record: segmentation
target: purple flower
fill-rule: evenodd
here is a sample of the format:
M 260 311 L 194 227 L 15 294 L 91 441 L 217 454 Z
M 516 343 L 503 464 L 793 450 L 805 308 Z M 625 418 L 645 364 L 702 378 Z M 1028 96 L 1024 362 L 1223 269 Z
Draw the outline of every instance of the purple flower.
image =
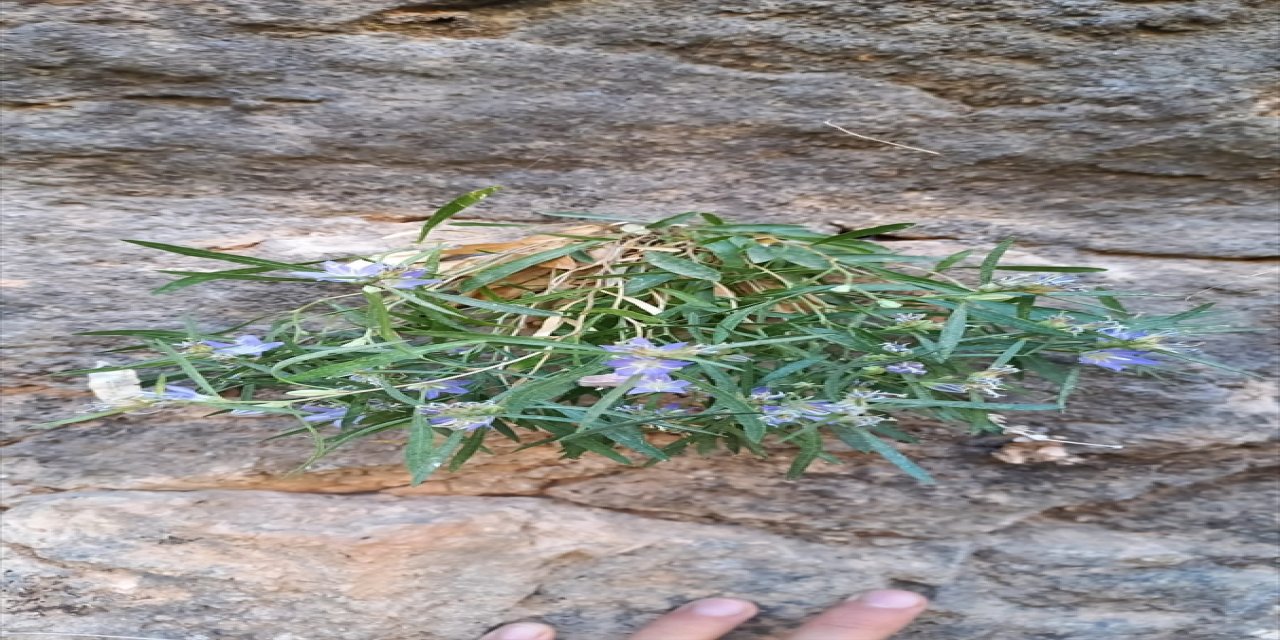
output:
M 365 282 L 376 278 L 390 267 L 383 263 L 373 263 L 363 260 L 356 260 L 349 263 L 341 263 L 333 261 L 322 262 L 323 271 L 310 271 L 290 272 L 294 277 L 312 279 L 317 281 L 350 283 L 355 282 Z
M 762 412 L 761 421 L 770 426 L 780 426 L 801 420 L 806 417 L 800 410 L 794 407 L 774 405 L 767 405 L 760 408 Z
M 1119 372 L 1129 366 L 1142 365 L 1152 366 L 1159 365 L 1160 362 L 1146 357 L 1150 352 L 1116 349 L 1104 349 L 1084 353 L 1079 356 L 1079 363 L 1093 365 Z
M 765 402 L 779 399 L 785 397 L 785 393 L 775 392 L 766 387 L 758 387 L 753 389 L 747 399 L 757 402 Z
M 839 407 L 833 402 L 808 400 L 806 401 L 795 401 L 780 405 L 766 405 L 761 407 L 762 414 L 761 419 L 766 425 L 776 426 L 803 421 L 812 421 L 825 418 L 839 412 Z
M 445 394 L 462 394 L 468 391 L 467 387 L 471 382 L 464 379 L 454 379 L 450 380 L 429 381 L 411 384 L 406 387 L 411 389 L 424 390 L 426 399 L 433 400 Z
M 144 392 L 140 395 L 148 400 L 163 401 L 188 401 L 193 402 L 209 399 L 208 397 L 194 390 L 187 387 L 176 385 L 166 385 L 163 392 L 159 394 L 152 392 Z
M 651 341 L 642 337 L 636 337 L 625 342 L 613 345 L 606 345 L 601 347 L 607 351 L 618 353 L 628 353 L 638 355 L 656 356 L 661 353 L 679 351 L 687 348 L 688 342 L 678 342 L 660 346 L 656 345 Z
M 1123 341 L 1128 341 L 1137 340 L 1148 336 L 1151 332 L 1136 330 L 1130 330 L 1122 326 L 1111 326 L 1097 329 L 1098 333 Z
M 234 338 L 232 342 L 203 341 L 202 344 L 213 348 L 214 355 L 227 356 L 259 356 L 268 351 L 283 345 L 283 342 L 263 342 L 255 335 L 243 335 Z
M 425 279 L 421 277 L 426 274 L 426 270 L 417 269 L 400 272 L 395 278 L 386 280 L 386 285 L 399 289 L 408 289 L 442 282 L 442 280 L 436 279 Z
M 931 383 L 924 386 L 926 386 L 931 389 L 947 393 L 968 393 L 968 388 L 965 384 L 955 383 Z
M 431 425 L 454 430 L 473 431 L 480 428 L 491 427 L 495 419 L 503 411 L 500 406 L 491 402 L 450 402 L 446 403 L 432 403 L 420 406 L 418 411 L 424 415 L 429 416 L 428 421 Z
M 640 375 L 646 377 L 661 377 L 688 366 L 688 363 L 683 361 L 636 356 L 628 356 L 607 361 L 606 365 L 615 368 L 615 373 L 622 376 Z
M 340 428 L 348 412 L 347 407 L 327 407 L 312 405 L 301 406 L 301 410 L 309 414 L 301 418 L 304 422 L 313 423 L 332 423 L 332 426 Z M 359 423 L 359 417 L 355 422 Z
M 912 348 L 910 346 L 903 343 L 895 342 L 885 342 L 880 345 L 883 350 L 890 353 L 903 354 L 907 354 L 912 352 Z
M 641 337 L 637 337 L 622 343 L 611 345 L 606 345 L 602 347 L 604 350 L 617 353 L 632 353 L 639 349 L 656 349 L 657 347 L 648 339 Z
M 923 375 L 927 373 L 927 369 L 922 363 L 914 361 L 907 361 L 886 366 L 885 370 L 893 373 L 902 374 Z
M 680 380 L 676 380 L 666 376 L 642 378 L 637 385 L 627 392 L 629 395 L 647 393 L 665 393 L 686 394 L 685 388 L 691 385 L 690 381 Z

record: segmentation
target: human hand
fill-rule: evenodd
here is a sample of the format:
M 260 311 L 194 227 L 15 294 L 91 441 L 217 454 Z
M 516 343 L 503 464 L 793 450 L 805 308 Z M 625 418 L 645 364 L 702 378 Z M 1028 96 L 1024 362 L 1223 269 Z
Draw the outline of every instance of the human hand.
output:
M 913 621 L 925 608 L 927 601 L 923 596 L 907 591 L 886 590 L 869 592 L 827 610 L 795 631 L 787 640 L 886 640 Z M 724 598 L 710 598 L 692 602 L 651 622 L 631 636 L 628 640 L 717 640 L 758 613 L 757 606 L 748 601 Z M 501 627 L 483 636 L 480 640 L 554 640 L 557 634 L 551 626 L 535 623 L 517 623 Z

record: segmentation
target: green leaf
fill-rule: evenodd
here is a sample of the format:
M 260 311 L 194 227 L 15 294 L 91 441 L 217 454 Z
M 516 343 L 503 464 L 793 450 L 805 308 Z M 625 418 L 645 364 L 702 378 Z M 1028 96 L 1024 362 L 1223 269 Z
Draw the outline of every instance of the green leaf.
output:
M 450 461 L 448 471 L 456 471 L 479 450 L 483 447 L 483 443 L 486 435 L 485 429 L 478 429 L 468 433 L 463 445 L 457 452 Z
M 714 406 L 722 406 L 734 415 L 736 422 L 742 426 L 747 440 L 752 443 L 761 443 L 767 431 L 767 425 L 760 419 L 759 410 L 745 402 L 741 397 L 741 391 L 728 376 L 716 368 L 700 361 L 697 366 L 713 383 L 709 384 L 703 381 L 696 381 L 695 384 L 709 393 L 715 401 Z
M 816 252 L 799 247 L 793 246 L 782 246 L 775 251 L 775 257 L 800 266 L 812 269 L 823 270 L 832 269 L 832 264 L 831 260 Z
M 887 234 L 907 229 L 916 226 L 915 223 L 896 223 L 850 231 L 846 232 L 813 242 L 813 245 L 833 243 L 839 243 L 848 240 L 861 238 L 870 236 Z
M 431 290 L 419 290 L 418 294 L 422 296 L 439 299 L 456 304 L 507 314 L 536 317 L 547 317 L 560 316 L 561 314 L 553 311 L 543 310 L 514 304 L 502 303 L 443 293 Z
M 748 246 L 746 250 L 747 256 L 752 263 L 759 264 L 767 263 L 772 261 L 777 258 L 774 251 L 771 247 L 761 244 L 756 243 Z
M 815 364 L 828 361 L 828 357 L 823 356 L 808 358 L 790 363 L 770 372 L 762 379 L 761 383 L 766 385 L 784 379 L 791 374 L 796 373 L 809 367 Z
M 1081 375 L 1081 367 L 1072 367 L 1068 372 L 1066 377 L 1057 395 L 1057 403 L 1060 408 L 1065 408 L 1067 400 L 1077 385 Z
M 595 422 L 631 389 L 640 380 L 640 376 L 636 375 L 606 393 L 592 405 L 583 416 L 578 430 L 586 430 L 594 426 Z
M 649 229 L 661 229 L 670 227 L 679 224 L 684 223 L 699 215 L 699 212 L 687 212 L 664 218 L 645 226 Z
M 186 357 L 177 351 L 167 343 L 160 341 L 157 341 L 152 344 L 156 350 L 162 352 L 176 363 L 193 383 L 197 385 L 202 391 L 211 396 L 218 396 L 218 392 L 198 370 L 191 363 Z
M 449 458 L 469 433 L 461 430 L 454 431 L 437 447 L 434 442 L 435 434 L 424 416 L 416 416 L 411 424 L 409 445 L 406 449 L 406 465 L 411 475 L 411 483 L 416 486 L 423 482 L 442 465 L 445 460 Z
M 501 187 L 494 186 L 470 192 L 457 198 L 438 209 L 423 225 L 415 242 L 422 242 L 428 235 L 431 230 L 455 215 L 476 204 L 499 190 Z
M 391 342 L 398 342 L 402 340 L 393 327 L 390 315 L 379 290 L 373 287 L 364 287 L 362 293 L 368 304 L 367 317 L 370 326 L 376 328 L 380 336 L 385 340 Z
M 531 405 L 540 402 L 549 402 L 563 394 L 578 387 L 577 379 L 600 372 L 601 368 L 600 360 L 596 360 L 591 363 L 576 367 L 547 378 L 525 382 L 513 386 L 493 399 L 512 413 L 519 413 Z
M 973 250 L 962 250 L 947 257 L 938 262 L 932 271 L 939 273 L 943 272 L 972 255 Z
M 967 305 L 961 303 L 956 306 L 948 318 L 941 331 L 939 338 L 937 357 L 941 360 L 946 360 L 952 355 L 962 338 L 966 329 L 967 315 Z
M 892 446 L 864 429 L 858 429 L 873 451 L 877 453 L 906 473 L 923 484 L 932 485 L 936 482 L 928 472 L 909 459 Z
M 674 274 L 662 272 L 664 273 L 647 273 L 629 276 L 623 289 L 624 294 L 629 295 L 633 295 L 675 279 L 679 277 Z
M 599 243 L 578 242 L 561 247 L 529 255 L 524 257 L 490 266 L 475 273 L 461 284 L 460 288 L 461 292 L 468 292 L 498 281 L 536 265 L 589 248 Z
M 800 449 L 789 468 L 786 477 L 790 479 L 796 479 L 802 476 L 809 466 L 820 457 L 823 453 L 821 436 L 814 430 L 813 429 L 797 432 L 796 442 Z
M 980 283 L 985 284 L 991 282 L 994 277 L 994 273 L 1000 260 L 1015 241 L 1013 237 L 999 243 L 984 259 L 980 268 Z
M 1014 357 L 1018 356 L 1023 348 L 1028 343 L 1027 339 L 1021 339 L 1010 345 L 992 364 L 991 367 L 998 367 L 1009 363 Z
M 140 246 L 193 257 L 205 258 L 229 262 L 254 265 L 276 269 L 294 269 L 307 266 L 306 264 L 295 264 L 279 262 L 246 256 L 237 255 L 161 243 L 138 240 L 124 240 L 126 242 Z
M 665 271 L 692 278 L 716 282 L 722 278 L 720 272 L 712 268 L 693 261 L 675 257 L 661 252 L 645 252 L 644 257 L 648 263 Z

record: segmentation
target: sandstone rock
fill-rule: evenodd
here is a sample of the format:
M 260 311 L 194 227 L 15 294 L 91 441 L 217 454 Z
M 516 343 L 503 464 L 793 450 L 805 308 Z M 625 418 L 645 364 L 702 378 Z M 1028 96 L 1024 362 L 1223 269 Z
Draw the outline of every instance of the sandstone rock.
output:
M 12 78 L 6 86 L 8 150 L 22 156 L 9 178 L 46 200 L 52 216 L 58 199 L 167 198 L 177 210 L 254 208 L 315 216 L 392 211 L 420 214 L 424 205 L 480 185 L 505 183 L 512 194 L 494 203 L 501 217 L 528 217 L 528 212 L 588 208 L 651 216 L 665 209 L 710 209 L 763 219 L 842 219 L 851 224 L 923 218 L 922 234 L 990 238 L 1012 232 L 1042 243 L 1142 254 L 1255 257 L 1273 255 L 1274 207 L 1264 175 L 1273 169 L 1276 98 L 1267 88 L 1273 8 L 1248 0 L 1210 0 L 1189 4 L 952 0 L 924 5 L 829 0 L 629 2 L 623 0 L 461 3 L 236 0 L 203 5 L 200 10 L 149 0 L 106 3 L 8 3 L 5 41 Z M 937 151 L 935 156 L 850 137 L 822 124 L 830 120 L 861 134 Z

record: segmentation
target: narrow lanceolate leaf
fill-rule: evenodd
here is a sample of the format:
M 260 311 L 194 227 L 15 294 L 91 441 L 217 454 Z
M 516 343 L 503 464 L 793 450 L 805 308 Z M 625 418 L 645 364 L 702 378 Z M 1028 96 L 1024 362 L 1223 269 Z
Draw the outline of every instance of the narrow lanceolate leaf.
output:
M 846 232 L 813 242 L 813 245 L 833 243 L 839 243 L 845 241 L 877 235 L 889 234 L 916 226 L 914 223 L 895 223 Z
M 795 442 L 800 448 L 787 473 L 787 479 L 796 479 L 802 476 L 809 466 L 821 456 L 823 451 L 821 437 L 815 430 L 809 430 L 798 433 Z
M 476 204 L 501 189 L 495 186 L 478 190 L 465 194 L 441 207 L 423 224 L 416 241 L 421 242 L 425 239 L 432 229 L 457 214 Z
M 711 281 L 719 281 L 721 277 L 720 271 L 693 261 L 675 257 L 661 252 L 646 252 L 644 258 L 650 264 L 665 271 L 692 278 Z
M 1065 408 L 1067 400 L 1078 384 L 1081 373 L 1081 367 L 1074 367 L 1069 370 L 1057 396 L 1057 403 L 1060 408 Z
M 937 355 L 939 359 L 946 359 L 950 357 L 960 342 L 966 329 L 967 317 L 967 305 L 961 303 L 955 307 L 942 329 L 939 339 Z
M 935 484 L 935 481 L 929 473 L 901 453 L 890 444 L 863 429 L 859 429 L 866 443 L 870 448 L 903 471 L 923 484 L 930 485 Z
M 507 303 L 502 303 L 442 293 L 435 291 L 423 290 L 418 292 L 420 296 L 442 300 L 455 304 L 502 313 L 538 317 L 550 317 L 562 315 L 556 312 Z
M 1013 237 L 1000 242 L 985 258 L 980 268 L 980 281 L 983 285 L 992 281 L 999 262 L 1005 253 L 1012 245 L 1016 241 Z
M 497 264 L 478 271 L 461 283 L 460 290 L 464 292 L 468 292 L 498 281 L 529 268 L 551 260 L 593 247 L 598 243 L 590 243 L 584 241 L 537 253 Z
M 932 271 L 939 273 L 944 272 L 969 257 L 974 252 L 971 250 L 962 250 L 947 257 L 938 262 Z
M 125 240 L 125 242 L 153 249 L 194 257 L 205 258 L 229 262 L 281 269 L 296 269 L 308 266 L 305 264 L 296 264 L 280 262 L 245 256 L 235 255 L 200 249 L 139 240 Z
M 411 476 L 411 481 L 413 485 L 421 484 L 447 460 L 459 446 L 469 432 L 460 430 L 454 431 L 437 447 L 434 442 L 434 431 L 429 428 L 429 424 L 425 420 L 416 420 L 411 423 L 410 444 L 406 452 L 406 463 Z
M 799 247 L 793 246 L 783 246 L 777 250 L 776 254 L 778 258 L 794 264 L 812 269 L 826 270 L 832 268 L 832 261 L 817 252 Z

